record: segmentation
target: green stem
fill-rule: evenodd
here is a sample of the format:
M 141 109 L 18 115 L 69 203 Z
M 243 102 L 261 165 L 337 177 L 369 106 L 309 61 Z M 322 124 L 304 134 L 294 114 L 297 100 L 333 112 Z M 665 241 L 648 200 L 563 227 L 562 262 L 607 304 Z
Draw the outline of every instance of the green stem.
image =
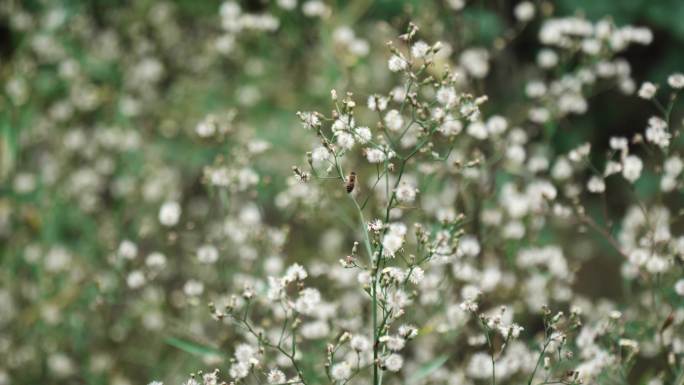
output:
M 551 341 L 551 339 L 547 339 L 544 344 L 542 351 L 541 351 L 538 359 L 532 373 L 531 374 L 528 382 L 527 385 L 531 385 L 533 381 L 534 377 L 539 366 L 543 359 L 546 350 Z

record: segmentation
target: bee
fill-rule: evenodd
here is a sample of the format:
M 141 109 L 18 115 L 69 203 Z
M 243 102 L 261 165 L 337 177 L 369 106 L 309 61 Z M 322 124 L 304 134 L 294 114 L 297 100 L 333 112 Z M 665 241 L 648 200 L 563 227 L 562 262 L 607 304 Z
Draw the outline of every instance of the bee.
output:
M 670 314 L 664 322 L 660 330 L 661 334 L 662 333 L 670 326 L 671 326 L 674 320 L 674 313 L 670 313 Z
M 346 186 L 345 186 L 347 193 L 351 193 L 354 189 L 356 181 L 356 174 L 353 170 L 348 176 Z

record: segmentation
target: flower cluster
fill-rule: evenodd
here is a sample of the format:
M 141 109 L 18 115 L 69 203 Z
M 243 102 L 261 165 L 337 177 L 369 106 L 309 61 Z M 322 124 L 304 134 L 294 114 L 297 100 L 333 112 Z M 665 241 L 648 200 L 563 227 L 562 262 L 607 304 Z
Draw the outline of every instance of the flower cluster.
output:
M 681 383 L 684 366 L 684 265 L 682 112 L 678 103 L 684 77 L 680 71 L 647 82 L 627 58 L 658 39 L 648 28 L 555 13 L 552 2 L 520 1 L 494 20 L 502 22 L 491 42 L 468 22 L 478 6 L 459 0 L 423 4 L 411 13 L 416 23 L 382 17 L 361 2 L 343 6 L 316 0 L 259 2 L 225 1 L 218 7 L 162 2 L 121 9 L 104 5 L 0 4 L 13 43 L 0 71 L 4 91 L 0 101 L 10 112 L 0 112 L 0 207 L 1 279 L 9 284 L 0 288 L 0 356 L 0 384 L 57 382 L 183 384 L 187 385 L 448 384 L 546 384 Z M 598 102 L 612 98 L 631 105 L 629 128 L 591 127 L 592 116 L 612 113 Z M 520 38 L 532 54 L 512 55 Z M 215 369 L 179 378 L 202 367 Z M 464 33 L 446 33 L 455 25 Z

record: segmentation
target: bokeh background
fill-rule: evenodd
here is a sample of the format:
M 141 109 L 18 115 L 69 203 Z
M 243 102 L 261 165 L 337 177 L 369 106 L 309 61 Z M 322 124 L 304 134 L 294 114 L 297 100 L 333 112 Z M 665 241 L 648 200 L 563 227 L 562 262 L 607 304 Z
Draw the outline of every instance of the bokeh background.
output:
M 413 20 L 426 38 L 448 42 L 454 52 L 472 46 L 492 47 L 491 71 L 479 86 L 491 99 L 486 108 L 508 116 L 519 114 L 524 86 L 540 48 L 537 21 L 517 31 L 513 15 L 514 1 L 471 0 L 463 10 L 454 10 L 454 1 L 331 1 L 288 9 L 289 1 L 238 1 L 244 12 L 273 15 L 274 20 L 255 20 L 253 29 L 233 33 L 222 27 L 221 1 L 7 0 L 0 2 L 0 306 L 0 384 L 66 383 L 135 384 L 158 378 L 172 379 L 221 360 L 220 344 L 230 339 L 230 333 L 209 325 L 205 302 L 190 303 L 180 295 L 190 277 L 204 275 L 218 292 L 250 264 L 223 262 L 214 272 L 187 262 L 207 224 L 205 219 L 220 210 L 220 198 L 202 185 L 203 167 L 223 157 L 258 170 L 263 179 L 241 199 L 258 201 L 274 231 L 285 222 L 296 235 L 286 247 L 291 258 L 315 258 L 309 250 L 321 241 L 315 229 L 327 224 L 306 220 L 314 208 L 275 209 L 293 164 L 301 163 L 312 140 L 300 127 L 295 111 L 328 109 L 330 90 L 353 90 L 360 96 L 387 90 L 386 43 Z M 622 56 L 630 62 L 634 80 L 662 81 L 672 72 L 684 69 L 684 2 L 677 0 L 561 0 L 536 3 L 553 16 L 583 15 L 592 20 L 609 17 L 617 23 L 651 27 L 654 34 L 653 44 L 629 48 Z M 606 148 L 611 135 L 629 136 L 642 131 L 654 108 L 615 89 L 597 90 L 585 115 L 566 119 L 550 139 L 559 154 L 588 139 L 595 148 Z M 163 250 L 168 266 L 151 288 L 130 291 L 129 267 L 114 256 L 126 251 L 126 240 L 134 240 L 137 255 Z M 592 255 L 596 259 L 578 284 L 586 294 L 615 299 L 624 295 L 620 280 L 605 280 L 606 273 L 620 270 L 611 260 Z M 169 198 L 180 199 L 188 219 L 176 232 L 159 232 L 157 220 L 160 204 Z M 209 113 L 226 118 L 228 134 L 219 142 L 207 142 L 196 136 L 195 128 Z M 629 200 L 618 192 L 609 199 L 608 210 L 623 213 Z M 269 151 L 257 157 L 244 153 L 245 143 L 270 143 Z M 636 187 L 646 195 L 658 185 L 646 175 Z M 512 33 L 510 43 L 500 40 Z

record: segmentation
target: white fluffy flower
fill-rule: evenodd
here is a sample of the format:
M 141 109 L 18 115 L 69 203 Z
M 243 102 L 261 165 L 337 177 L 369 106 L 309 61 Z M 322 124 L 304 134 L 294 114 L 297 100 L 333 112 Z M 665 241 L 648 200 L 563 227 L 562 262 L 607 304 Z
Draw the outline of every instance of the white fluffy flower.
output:
M 545 123 L 550 119 L 551 115 L 550 111 L 548 109 L 541 107 L 531 108 L 528 112 L 528 118 L 533 122 L 539 124 Z
M 676 188 L 677 184 L 676 178 L 668 174 L 666 174 L 661 178 L 660 185 L 661 191 L 666 192 L 670 192 L 674 190 Z
M 336 135 L 336 143 L 341 147 L 347 150 L 351 150 L 353 147 L 355 143 L 355 141 L 351 133 L 345 132 L 337 132 Z
M 534 18 L 535 14 L 535 8 L 533 3 L 529 1 L 525 1 L 518 3 L 514 9 L 514 14 L 517 20 L 522 21 L 520 22 L 525 22 L 529 21 Z
M 436 99 L 439 103 L 448 108 L 454 105 L 458 101 L 458 97 L 454 88 L 452 87 L 443 86 L 438 89 L 436 95 Z
M 630 262 L 635 265 L 638 266 L 642 266 L 648 261 L 650 253 L 646 250 L 642 248 L 636 248 L 629 253 L 628 257 Z
M 133 242 L 129 240 L 125 239 L 120 244 L 117 252 L 120 258 L 132 260 L 136 258 L 138 254 L 138 249 L 137 245 Z
M 286 10 L 290 10 L 294 9 L 297 5 L 297 0 L 277 0 L 277 5 L 282 8 Z
M 465 5 L 465 0 L 448 0 L 447 2 L 451 9 L 458 11 L 464 8 L 466 4 Z
M 486 49 L 480 48 L 472 48 L 464 50 L 461 55 L 459 61 L 462 67 L 467 71 L 469 75 L 475 78 L 484 78 L 489 72 L 489 53 Z
M 679 175 L 682 171 L 684 167 L 684 164 L 679 156 L 673 156 L 665 160 L 663 167 L 666 174 L 675 177 Z
M 465 256 L 472 257 L 476 256 L 480 253 L 481 249 L 480 243 L 476 237 L 471 235 L 464 235 L 460 240 L 458 245 L 457 254 L 460 256 Z
M 331 158 L 331 154 L 328 149 L 322 146 L 318 146 L 312 151 L 311 155 L 311 159 L 314 165 L 316 166 L 320 166 L 324 164 Z
M 668 263 L 667 259 L 661 256 L 655 255 L 648 259 L 645 266 L 647 270 L 651 273 L 656 274 L 665 272 L 668 268 Z
M 554 51 L 550 49 L 542 49 L 538 54 L 537 58 L 537 62 L 539 66 L 546 69 L 554 67 L 558 64 L 559 59 L 558 58 L 558 54 Z
M 643 168 L 643 164 L 642 160 L 638 157 L 634 155 L 628 155 L 623 161 L 623 165 L 622 174 L 624 178 L 633 183 L 640 177 Z
M 564 157 L 558 157 L 556 161 L 551 170 L 551 174 L 554 179 L 559 180 L 563 180 L 567 179 L 571 176 L 573 171 L 572 164 Z
M 604 177 L 605 177 L 618 173 L 622 171 L 622 164 L 618 162 L 614 161 L 608 161 L 606 164 L 604 172 Z
M 248 363 L 242 362 L 236 362 L 230 367 L 229 372 L 230 377 L 237 379 L 241 379 L 246 377 L 248 376 L 250 367 Z
M 321 123 L 319 118 L 317 114 L 313 112 L 298 112 L 297 114 L 302 122 L 303 127 L 307 129 L 312 129 L 320 126 Z
M 547 93 L 547 88 L 545 83 L 541 81 L 531 81 L 526 84 L 525 91 L 526 95 L 531 98 L 538 98 L 543 96 Z
M 406 226 L 400 223 L 394 223 L 390 225 L 389 229 L 383 238 L 382 244 L 383 248 L 383 253 L 384 255 L 393 257 L 398 250 L 402 247 L 404 239 L 404 235 L 406 234 Z
M 385 153 L 381 150 L 376 148 L 370 148 L 366 150 L 366 157 L 369 163 L 375 164 L 377 163 L 381 163 L 385 161 L 386 157 Z
M 363 126 L 361 127 L 357 127 L 355 130 L 356 135 L 356 139 L 361 143 L 364 144 L 371 140 L 372 138 L 372 133 L 370 129 L 370 128 Z
M 369 350 L 371 346 L 370 342 L 368 338 L 362 335 L 355 335 L 351 338 L 350 345 L 355 351 L 357 351 L 361 352 Z
M 569 159 L 574 162 L 579 162 L 587 157 L 590 153 L 591 148 L 591 144 L 589 143 L 585 143 L 581 145 L 572 150 L 568 153 L 568 159 Z
M 466 131 L 471 136 L 477 139 L 483 140 L 488 137 L 488 133 L 486 125 L 480 121 L 476 121 L 469 124 Z
M 657 90 L 657 88 L 654 83 L 648 82 L 644 82 L 641 86 L 638 92 L 638 96 L 641 98 L 648 100 L 652 99 L 655 95 Z
M 430 47 L 428 44 L 423 41 L 419 41 L 415 43 L 414 43 L 411 49 L 411 54 L 416 58 L 421 58 L 425 57 Z
M 381 96 L 377 95 L 372 95 L 368 97 L 367 104 L 368 108 L 373 111 L 383 111 L 387 108 L 388 102 L 388 98 L 386 97 Z
M 526 153 L 524 147 L 519 145 L 511 145 L 505 150 L 506 158 L 513 164 L 521 164 L 525 161 Z
M 163 254 L 159 252 L 151 252 L 147 257 L 145 261 L 146 266 L 153 269 L 158 269 L 163 268 L 166 264 L 166 256 Z
M 331 370 L 331 374 L 334 380 L 339 381 L 343 381 L 349 378 L 351 374 L 351 369 L 350 365 L 346 362 L 342 362 L 332 366 Z
M 453 136 L 457 135 L 461 132 L 463 128 L 463 124 L 459 120 L 455 119 L 450 115 L 447 115 L 442 123 L 438 129 L 441 134 L 445 136 Z
M 380 338 L 380 342 L 384 343 L 387 348 L 392 351 L 399 351 L 404 348 L 405 342 L 404 338 L 397 336 L 389 335 L 385 335 Z
M 669 86 L 675 89 L 680 89 L 684 88 L 684 74 L 680 73 L 675 73 L 671 75 L 670 75 L 667 80 Z
M 181 214 L 181 207 L 179 203 L 175 201 L 168 201 L 163 203 L 160 209 L 158 217 L 161 224 L 165 226 L 170 227 L 175 226 L 179 221 Z
M 675 283 L 674 288 L 676 293 L 681 296 L 684 296 L 684 279 L 680 279 Z
M 628 149 L 628 139 L 623 137 L 611 137 L 609 141 L 609 145 L 611 149 L 622 151 L 627 151 Z
M 317 321 L 309 322 L 302 325 L 301 329 L 301 333 L 304 338 L 309 339 L 318 339 L 326 337 L 330 332 L 330 327 L 327 322 L 322 320 Z
M 393 256 L 401 247 L 403 243 L 403 237 L 399 235 L 390 232 L 384 236 L 382 243 L 383 247 L 383 253 L 388 256 Z
M 248 344 L 243 343 L 237 346 L 234 353 L 235 359 L 239 362 L 251 363 L 254 360 L 257 353 L 257 349 Z
M 286 272 L 284 278 L 286 282 L 300 281 L 305 279 L 309 276 L 305 269 L 300 264 L 295 263 L 289 267 Z
M 602 193 L 604 192 L 606 187 L 603 178 L 596 176 L 592 176 L 589 180 L 587 184 L 587 188 L 589 192 L 596 193 Z
M 668 147 L 670 143 L 671 135 L 667 130 L 667 123 L 662 119 L 658 117 L 654 116 L 650 118 L 649 117 L 648 126 L 646 130 L 645 135 L 647 141 L 653 143 L 662 148 Z
M 267 377 L 267 382 L 270 384 L 279 384 L 284 383 L 288 380 L 287 379 L 285 375 L 281 370 L 277 369 L 273 369 L 268 372 Z
M 388 111 L 384 118 L 384 122 L 386 127 L 391 131 L 395 132 L 401 130 L 404 124 L 403 118 L 398 110 L 393 109 L 393 110 Z
M 321 301 L 321 297 L 320 293 L 317 289 L 311 288 L 306 288 L 301 291 L 299 296 L 295 303 L 295 308 L 298 312 L 306 315 L 310 315 L 314 312 Z
M 196 132 L 199 136 L 204 138 L 209 137 L 215 134 L 216 130 L 216 123 L 208 119 L 205 119 L 197 124 L 196 128 Z
M 200 246 L 197 252 L 197 257 L 199 262 L 206 264 L 211 264 L 215 263 L 218 259 L 219 255 L 217 248 L 215 246 L 208 244 Z
M 466 370 L 469 376 L 476 379 L 484 379 L 488 378 L 491 374 L 492 370 L 492 365 L 491 360 L 489 354 L 479 352 L 472 355 L 470 360 L 468 363 Z
M 404 182 L 399 185 L 396 190 L 395 193 L 397 200 L 402 203 L 411 203 L 415 200 L 417 191 L 416 188 L 409 184 Z
M 421 283 L 425 277 L 425 273 L 423 269 L 417 266 L 413 268 L 413 269 L 410 273 L 409 277 L 409 281 L 412 283 L 417 285 Z
M 508 121 L 503 117 L 498 115 L 494 115 L 489 118 L 486 123 L 487 130 L 490 135 L 499 135 L 505 132 L 508 127 Z
M 194 297 L 201 295 L 204 291 L 204 285 L 202 282 L 192 279 L 190 279 L 185 283 L 183 287 L 183 291 L 187 296 Z
M 418 334 L 418 330 L 415 326 L 408 324 L 402 324 L 398 329 L 398 331 L 399 335 L 408 340 L 415 338 Z
M 336 119 L 333 124 L 331 128 L 333 132 L 350 130 L 355 127 L 355 122 L 354 118 L 350 116 L 345 114 Z
M 144 274 L 142 271 L 138 270 L 133 270 L 127 277 L 126 282 L 129 288 L 133 289 L 137 289 L 141 287 L 146 283 L 146 279 Z
M 390 71 L 394 72 L 398 72 L 404 70 L 408 67 L 408 63 L 407 62 L 404 58 L 400 56 L 395 54 L 396 55 L 392 55 L 388 61 L 388 67 Z
M 324 17 L 330 13 L 330 8 L 324 2 L 317 0 L 310 0 L 302 3 L 302 12 L 305 16 L 312 17 Z
M 386 369 L 392 372 L 397 372 L 402 368 L 403 364 L 403 359 L 400 355 L 395 353 L 390 355 L 383 360 L 383 364 Z

